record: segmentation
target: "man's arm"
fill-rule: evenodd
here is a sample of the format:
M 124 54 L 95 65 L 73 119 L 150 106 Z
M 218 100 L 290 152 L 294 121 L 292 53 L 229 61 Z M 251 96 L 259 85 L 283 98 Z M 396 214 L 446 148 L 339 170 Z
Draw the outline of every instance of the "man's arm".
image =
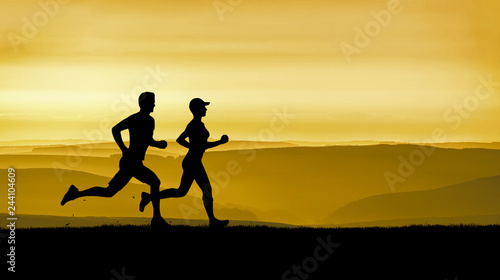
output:
M 112 134 L 115 141 L 121 150 L 124 155 L 128 150 L 124 143 L 121 135 L 121 131 L 128 129 L 128 118 L 123 120 L 112 128 Z
M 167 146 L 167 142 L 165 140 L 157 141 L 152 138 L 151 139 L 150 146 L 162 149 L 165 149 Z
M 150 146 L 162 149 L 165 149 L 167 146 L 167 142 L 165 140 L 159 141 L 154 140 L 153 137 L 151 137 L 149 145 Z M 153 125 L 153 132 L 155 127 L 155 122 L 153 118 L 151 116 L 151 118 Z

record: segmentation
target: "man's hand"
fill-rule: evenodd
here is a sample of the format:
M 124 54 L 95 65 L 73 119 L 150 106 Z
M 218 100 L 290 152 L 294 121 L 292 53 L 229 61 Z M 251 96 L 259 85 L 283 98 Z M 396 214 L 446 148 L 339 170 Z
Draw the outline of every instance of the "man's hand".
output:
M 220 143 L 223 144 L 227 143 L 229 140 L 229 139 L 227 135 L 223 135 L 220 140 Z
M 159 145 L 157 147 L 161 149 L 165 149 L 167 146 L 167 142 L 164 140 L 160 141 L 159 140 L 157 144 Z

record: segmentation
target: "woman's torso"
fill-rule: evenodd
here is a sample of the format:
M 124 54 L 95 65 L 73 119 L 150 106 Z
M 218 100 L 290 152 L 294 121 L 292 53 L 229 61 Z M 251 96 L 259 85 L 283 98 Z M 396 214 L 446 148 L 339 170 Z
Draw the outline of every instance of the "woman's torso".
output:
M 185 158 L 190 158 L 194 159 L 198 158 L 201 159 L 205 151 L 208 140 L 210 133 L 206 128 L 203 122 L 199 121 L 192 121 L 188 124 L 187 131 L 188 129 L 188 134 L 190 146 L 189 150 Z

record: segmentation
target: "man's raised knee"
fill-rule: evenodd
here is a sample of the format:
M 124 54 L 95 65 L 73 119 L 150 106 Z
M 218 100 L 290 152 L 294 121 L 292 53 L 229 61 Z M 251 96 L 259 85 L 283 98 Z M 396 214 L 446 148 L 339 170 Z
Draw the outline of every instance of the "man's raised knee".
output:
M 178 193 L 179 197 L 183 197 L 186 196 L 189 190 L 190 189 L 178 189 Z

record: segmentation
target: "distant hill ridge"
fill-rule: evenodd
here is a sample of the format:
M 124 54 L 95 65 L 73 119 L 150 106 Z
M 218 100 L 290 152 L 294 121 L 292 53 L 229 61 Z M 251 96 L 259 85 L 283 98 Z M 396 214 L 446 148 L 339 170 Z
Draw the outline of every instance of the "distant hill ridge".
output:
M 387 171 L 397 175 L 402 159 L 423 148 L 417 145 L 385 145 L 366 146 L 288 147 L 259 149 L 239 151 L 219 151 L 206 153 L 203 160 L 214 187 L 216 207 L 220 217 L 237 220 L 268 221 L 300 225 L 318 225 L 328 223 L 340 224 L 387 219 L 402 219 L 410 217 L 449 217 L 453 216 L 495 214 L 482 210 L 468 213 L 456 212 L 442 214 L 443 210 L 436 206 L 431 209 L 441 211 L 434 213 L 409 213 L 403 204 L 397 211 L 387 210 L 389 214 L 382 215 L 372 211 L 345 216 L 341 220 L 324 219 L 330 214 L 352 202 L 374 196 L 387 194 L 429 190 L 458 184 L 476 179 L 499 175 L 500 150 L 484 149 L 452 149 L 436 148 L 415 167 L 413 172 L 391 189 L 384 175 Z M 58 204 L 71 183 L 82 189 L 97 186 L 107 186 L 110 179 L 118 170 L 119 155 L 108 157 L 21 154 L 23 155 L 0 155 L 0 170 L 6 174 L 6 169 L 12 166 L 16 168 L 19 187 L 17 193 L 20 205 L 19 213 L 70 216 L 94 216 L 99 215 L 123 217 L 151 216 L 150 207 L 142 214 L 138 214 L 138 205 L 141 192 L 150 190 L 148 186 L 134 180 L 112 199 L 97 198 L 79 199 L 63 207 Z M 162 213 L 169 217 L 184 218 L 186 212 L 189 219 L 207 218 L 200 200 L 199 186 L 194 185 L 187 197 L 162 201 Z M 144 163 L 160 177 L 162 188 L 178 188 L 182 172 L 182 157 L 164 157 L 152 154 L 147 156 Z M 467 196 L 449 196 L 440 200 L 441 205 L 451 198 L 467 200 Z M 484 206 L 477 202 L 477 210 Z M 406 213 L 399 216 L 393 213 Z
M 500 176 L 493 176 L 491 177 L 481 178 L 466 182 L 430 190 L 385 194 L 373 196 L 349 203 L 345 206 L 338 209 L 326 217 L 324 222 L 337 224 L 359 222 L 364 222 L 397 219 L 405 219 L 429 217 L 448 217 L 482 215 L 500 215 Z

